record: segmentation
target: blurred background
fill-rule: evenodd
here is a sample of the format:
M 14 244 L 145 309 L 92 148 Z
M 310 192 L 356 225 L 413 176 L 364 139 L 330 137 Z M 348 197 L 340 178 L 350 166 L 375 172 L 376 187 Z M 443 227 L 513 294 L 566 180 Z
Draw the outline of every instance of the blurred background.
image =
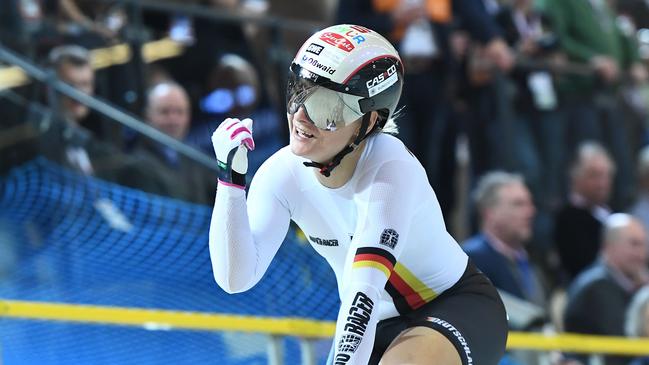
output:
M 314 31 L 336 23 L 362 24 L 381 33 L 398 48 L 407 71 L 399 115 L 400 138 L 423 164 L 442 208 L 448 230 L 503 294 L 510 318 L 510 344 L 501 364 L 649 364 L 649 72 L 649 0 L 300 0 L 0 0 L 0 364 L 325 364 L 339 301 L 333 273 L 297 227 L 293 227 L 263 281 L 250 292 L 228 296 L 213 282 L 207 243 L 211 208 L 216 190 L 216 175 L 210 135 L 225 117 L 253 118 L 256 149 L 250 155 L 250 179 L 263 161 L 288 142 L 284 97 L 287 69 L 300 44 Z M 574 337 L 570 334 L 615 336 L 619 338 Z

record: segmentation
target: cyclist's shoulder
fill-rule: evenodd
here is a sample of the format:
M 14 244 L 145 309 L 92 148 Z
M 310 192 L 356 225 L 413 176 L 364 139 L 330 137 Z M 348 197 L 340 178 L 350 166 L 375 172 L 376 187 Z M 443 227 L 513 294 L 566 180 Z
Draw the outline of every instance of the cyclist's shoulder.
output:
M 364 181 L 368 179 L 374 180 L 379 179 L 405 183 L 409 184 L 418 181 L 427 181 L 424 169 L 419 161 L 412 155 L 403 142 L 394 136 L 382 133 L 372 137 L 368 142 L 366 155 L 359 164 L 357 175 L 362 176 Z
M 372 162 L 371 165 L 397 164 L 401 165 L 405 168 L 422 166 L 419 162 L 400 139 L 395 136 L 383 133 L 381 133 L 369 139 L 368 148 L 368 160 Z
M 293 154 L 290 149 L 290 146 L 285 146 L 274 153 L 263 162 L 259 169 L 257 173 L 263 172 L 264 173 L 273 173 L 284 172 L 292 169 L 299 164 L 298 157 Z
M 285 186 L 294 182 L 307 170 L 301 162 L 305 160 L 293 154 L 289 145 L 280 149 L 272 155 L 265 161 L 262 164 L 255 174 L 253 180 L 262 181 L 267 184 Z

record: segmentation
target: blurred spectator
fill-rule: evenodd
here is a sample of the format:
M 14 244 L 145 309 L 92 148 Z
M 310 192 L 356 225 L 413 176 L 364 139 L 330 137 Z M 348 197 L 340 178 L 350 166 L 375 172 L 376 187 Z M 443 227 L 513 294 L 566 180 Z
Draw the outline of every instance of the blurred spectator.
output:
M 510 151 L 511 169 L 522 173 L 533 196 L 537 211 L 534 224 L 533 240 L 530 245 L 530 251 L 535 256 L 539 256 L 539 262 L 547 266 L 547 253 L 552 249 L 553 217 L 562 200 L 562 185 L 564 150 L 564 144 L 556 142 L 564 140 L 564 122 L 560 117 L 553 73 L 557 60 L 562 55 L 557 50 L 557 38 L 550 27 L 544 14 L 533 8 L 533 0 L 513 0 L 510 6 L 502 6 L 496 15 L 496 20 L 501 27 L 507 43 L 515 50 L 517 57 L 516 65 L 510 74 L 507 84 L 511 87 L 513 95 L 507 102 L 511 102 L 512 115 L 510 124 L 512 131 L 511 141 L 505 141 L 502 135 L 496 140 L 498 144 L 511 144 Z M 495 146 L 491 149 L 497 151 L 499 147 Z
M 449 101 L 447 93 L 448 79 L 456 69 L 449 43 L 449 34 L 452 27 L 451 20 L 459 21 L 472 37 L 485 46 L 485 59 L 492 61 L 500 70 L 509 70 L 513 64 L 513 57 L 509 48 L 500 35 L 497 26 L 488 13 L 483 0 L 440 1 L 432 0 L 353 0 L 339 3 L 336 23 L 358 24 L 376 30 L 394 43 L 403 61 L 406 74 L 404 88 L 400 104 L 405 106 L 400 117 L 404 120 L 400 125 L 400 137 L 422 163 L 426 170 L 431 184 L 436 192 L 446 220 L 454 203 L 455 134 L 454 125 L 448 121 Z
M 549 28 L 543 14 L 533 9 L 533 0 L 514 0 L 510 6 L 502 6 L 496 16 L 496 20 L 503 30 L 506 41 L 516 52 L 518 56 L 517 64 L 510 75 L 514 86 L 513 106 L 515 117 L 514 125 L 515 141 L 514 149 L 517 157 L 516 170 L 522 172 L 536 200 L 545 206 L 552 203 L 558 204 L 560 191 L 559 181 L 561 175 L 562 143 L 556 143 L 563 140 L 563 122 L 557 114 L 558 99 L 556 95 L 553 77 L 550 72 L 540 67 L 550 65 L 556 53 L 557 43 L 556 37 Z
M 147 25 L 157 28 L 158 36 L 169 36 L 188 45 L 181 56 L 158 61 L 170 73 L 171 77 L 184 87 L 190 98 L 192 110 L 196 116 L 200 110 L 199 100 L 210 92 L 206 84 L 206 77 L 219 61 L 220 57 L 227 53 L 234 53 L 250 60 L 251 54 L 243 29 L 242 23 L 234 21 L 219 21 L 205 17 L 197 17 L 193 18 L 181 13 L 171 14 L 148 9 L 144 13 L 144 20 Z M 216 13 L 220 16 L 230 16 L 234 18 L 241 16 L 241 0 L 192 0 L 191 3 L 202 6 L 207 14 Z
M 568 282 L 595 260 L 600 248 L 602 224 L 611 213 L 607 205 L 611 189 L 612 181 L 615 171 L 615 165 L 606 151 L 601 145 L 593 142 L 586 142 L 579 146 L 573 163 L 570 170 L 571 190 L 567 202 L 558 212 L 555 218 L 555 242 L 560 261 L 559 273 L 561 282 Z
M 150 163 L 155 170 L 159 171 L 160 177 L 167 187 L 166 191 L 158 192 L 164 195 L 197 203 L 206 204 L 212 204 L 216 189 L 216 174 L 211 172 L 206 168 L 169 147 L 165 146 L 141 136 L 141 139 L 134 149 L 135 153 L 143 157 L 146 163 Z M 148 93 L 145 113 L 146 119 L 151 126 L 180 141 L 185 141 L 189 129 L 191 114 L 189 99 L 185 90 L 178 84 L 167 81 L 155 85 Z
M 75 44 L 93 50 L 106 47 L 118 43 L 131 43 L 131 47 L 144 41 L 146 32 L 142 29 L 128 28 L 129 19 L 124 8 L 127 5 L 111 0 L 102 1 L 90 0 L 50 0 L 47 7 L 55 26 L 55 38 L 48 42 L 55 45 L 66 44 Z M 114 64 L 98 73 L 96 82 L 99 94 L 119 107 L 134 114 L 140 111 L 141 100 L 138 96 L 143 93 L 142 80 L 140 70 L 139 57 L 129 57 L 131 62 Z M 112 142 L 121 142 L 122 132 L 117 124 L 110 123 Z M 49 49 L 47 41 L 39 47 Z M 98 135 L 101 139 L 106 137 Z
M 565 118 L 573 146 L 585 140 L 595 140 L 604 143 L 609 147 L 618 168 L 612 204 L 617 207 L 627 204 L 632 197 L 632 159 L 629 138 L 629 129 L 621 111 L 616 93 L 618 85 L 627 75 L 637 82 L 646 81 L 647 72 L 639 61 L 637 45 L 633 39 L 634 33 L 632 27 L 623 26 L 623 22 L 618 22 L 608 0 L 571 1 L 557 0 L 544 0 L 544 9 L 552 20 L 553 27 L 557 34 L 561 48 L 571 61 L 581 63 L 593 70 L 592 76 L 576 75 L 564 77 L 559 85 L 559 89 L 564 105 Z
M 37 157 L 43 157 L 79 173 L 150 192 L 164 191 L 164 187 L 159 184 L 158 173 L 148 163 L 136 164 L 137 156 L 131 157 L 122 153 L 115 145 L 97 140 L 96 135 L 86 127 L 93 128 L 92 115 L 88 107 L 68 97 L 62 96 L 57 97 L 55 110 L 46 107 L 34 99 L 25 105 L 24 118 L 20 120 L 23 126 L 14 126 L 13 130 L 24 130 L 16 141 L 5 146 L 9 151 L 2 151 L 4 169 L 21 164 Z M 59 78 L 81 91 L 92 95 L 94 90 L 94 74 L 89 62 L 88 51 L 78 46 L 62 46 L 52 50 L 50 57 L 51 64 Z
M 185 137 L 189 128 L 191 113 L 188 96 L 184 89 L 179 85 L 171 82 L 161 82 L 152 87 L 147 96 L 146 117 L 147 121 L 154 127 L 168 135 L 178 140 L 182 141 Z M 178 156 L 168 151 L 164 153 L 169 163 L 174 164 L 177 160 Z
M 649 146 L 646 146 L 639 152 L 637 160 L 637 168 L 638 186 L 636 199 L 629 212 L 642 222 L 646 229 L 649 229 Z
M 53 116 L 52 123 L 46 133 L 52 135 L 51 143 L 41 144 L 43 153 L 55 161 L 76 169 L 88 175 L 93 175 L 96 171 L 102 178 L 110 178 L 95 170 L 98 166 L 91 161 L 97 158 L 101 159 L 108 158 L 109 152 L 89 141 L 101 135 L 101 124 L 97 115 L 90 112 L 89 107 L 67 96 L 56 94 L 56 108 L 57 115 Z M 95 74 L 91 64 L 90 55 L 85 48 L 75 45 L 64 45 L 52 49 L 49 55 L 49 61 L 57 76 L 60 80 L 89 95 L 93 95 L 95 86 Z M 37 105 L 32 105 L 32 114 L 37 113 Z M 90 153 L 96 158 L 90 158 L 88 148 L 94 150 Z M 112 161 L 110 165 L 116 164 L 118 161 Z
M 260 81 L 256 71 L 252 64 L 240 56 L 233 54 L 226 54 L 219 58 L 218 62 L 210 71 L 207 76 L 206 85 L 209 92 L 200 102 L 201 111 L 210 116 L 210 118 L 223 119 L 226 117 L 243 118 L 248 117 L 256 108 L 260 103 L 261 96 Z
M 60 32 L 66 36 L 68 42 L 73 42 L 89 48 L 95 48 L 107 44 L 116 42 L 118 34 L 127 23 L 127 19 L 125 11 L 120 6 L 108 1 L 84 0 L 58 0 L 51 4 L 51 11 L 55 13 L 57 17 L 57 26 Z
M 48 58 L 51 66 L 55 69 L 57 75 L 61 81 L 65 82 L 89 95 L 95 95 L 96 75 L 92 65 L 91 55 L 87 49 L 76 45 L 64 45 L 56 47 L 50 51 Z M 84 128 L 92 133 L 93 137 L 118 146 L 121 145 L 121 128 L 119 124 L 107 121 L 98 114 L 92 111 L 85 105 L 64 95 L 59 95 L 58 100 L 58 111 L 63 119 L 73 124 Z
M 616 213 L 607 218 L 604 225 L 603 240 L 600 259 L 592 266 L 579 274 L 570 286 L 568 293 L 568 300 L 564 318 L 564 327 L 567 332 L 600 335 L 624 336 L 625 313 L 633 295 L 641 286 L 649 283 L 649 251 L 646 231 L 640 222 L 628 214 Z M 606 365 L 627 364 L 629 359 L 613 356 L 606 356 Z
M 64 45 L 53 49 L 50 53 L 49 58 L 50 63 L 55 70 L 58 77 L 63 81 L 69 84 L 77 89 L 90 95 L 94 94 L 95 84 L 95 74 L 91 64 L 90 53 L 85 48 L 75 45 Z M 85 119 L 89 116 L 90 110 L 87 106 L 77 101 L 66 96 L 62 96 L 60 102 L 60 111 L 67 120 L 75 124 L 80 125 L 84 124 Z M 92 126 L 85 123 L 84 127 L 92 130 Z
M 28 53 L 30 50 L 30 41 L 32 43 L 45 26 L 45 8 L 40 1 L 5 0 L 0 8 L 0 24 L 3 24 L 0 28 L 0 40 L 6 45 L 12 48 L 18 49 L 21 53 Z
M 462 247 L 477 266 L 494 284 L 498 289 L 503 290 L 517 297 L 543 307 L 545 306 L 545 292 L 542 281 L 533 264 L 529 259 L 524 244 L 530 239 L 532 232 L 532 221 L 534 217 L 535 210 L 530 193 L 524 184 L 521 176 L 504 172 L 497 171 L 485 174 L 478 183 L 475 193 L 475 199 L 481 219 L 481 232 L 463 243 Z
M 248 171 L 253 173 L 264 161 L 285 144 L 282 135 L 285 128 L 284 119 L 279 118 L 278 112 L 266 98 L 260 84 L 260 79 L 257 71 L 251 63 L 242 57 L 234 54 L 225 54 L 208 74 L 205 83 L 209 91 L 200 101 L 201 116 L 198 123 L 193 126 L 188 139 L 193 144 L 200 147 L 203 151 L 211 155 L 213 151 L 210 136 L 218 124 L 228 117 L 241 118 L 250 118 L 254 120 L 255 154 L 251 154 L 248 159 L 249 167 Z
M 645 286 L 635 294 L 627 310 L 625 328 L 627 336 L 636 338 L 640 337 L 649 338 L 649 286 Z M 649 356 L 645 356 L 634 360 L 630 365 L 649 365 Z

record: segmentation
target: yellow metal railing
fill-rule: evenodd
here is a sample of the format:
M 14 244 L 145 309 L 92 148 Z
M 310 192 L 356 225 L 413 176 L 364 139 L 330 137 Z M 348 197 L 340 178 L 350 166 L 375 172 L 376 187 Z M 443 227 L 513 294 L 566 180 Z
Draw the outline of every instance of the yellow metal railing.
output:
M 279 318 L 226 315 L 202 312 L 192 312 L 99 306 L 38 302 L 14 301 L 0 301 L 0 317 L 35 319 L 103 324 L 138 326 L 149 328 L 238 331 L 310 337 L 329 337 L 333 335 L 335 325 L 331 322 L 309 320 L 294 318 Z
M 130 61 L 132 54 L 131 47 L 127 44 L 122 43 L 112 46 L 103 48 L 95 49 L 90 52 L 93 66 L 95 69 L 99 69 L 126 63 Z M 184 46 L 168 38 L 158 40 L 145 43 L 142 47 L 142 57 L 144 62 L 148 63 L 167 58 L 178 56 L 183 52 Z M 16 66 L 10 66 L 6 67 L 0 67 L 0 90 L 8 88 L 22 86 L 30 82 L 29 77 L 24 73 L 22 69 Z
M 48 320 L 100 324 L 135 326 L 152 329 L 186 329 L 216 331 L 239 331 L 314 338 L 327 338 L 333 336 L 335 324 L 329 321 L 319 321 L 296 318 L 276 318 L 229 315 L 201 312 L 192 312 L 99 306 L 56 303 L 0 300 L 0 317 L 22 319 Z M 637 355 L 649 355 L 649 339 L 631 339 L 619 337 L 579 335 L 573 334 L 551 335 L 532 333 L 510 332 L 507 345 L 508 349 L 522 349 L 542 351 L 554 350 L 587 353 Z

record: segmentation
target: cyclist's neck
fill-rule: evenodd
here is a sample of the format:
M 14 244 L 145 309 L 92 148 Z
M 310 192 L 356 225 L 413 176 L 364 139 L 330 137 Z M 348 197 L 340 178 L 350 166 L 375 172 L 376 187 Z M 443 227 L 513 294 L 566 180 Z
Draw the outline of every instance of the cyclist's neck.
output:
M 351 179 L 353 175 L 359 160 L 366 145 L 366 140 L 363 140 L 355 150 L 344 157 L 341 161 L 339 165 L 332 170 L 330 176 L 327 177 L 323 175 L 316 169 L 313 170 L 319 182 L 325 187 L 334 189 L 339 188 L 346 184 Z

